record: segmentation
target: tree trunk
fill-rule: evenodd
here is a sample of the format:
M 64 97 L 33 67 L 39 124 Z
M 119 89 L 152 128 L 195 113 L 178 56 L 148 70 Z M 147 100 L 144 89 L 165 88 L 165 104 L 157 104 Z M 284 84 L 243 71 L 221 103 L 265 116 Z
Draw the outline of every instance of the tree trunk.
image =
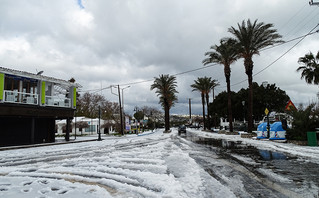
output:
M 253 114 L 252 116 L 253 112 L 253 92 L 252 75 L 248 76 L 249 89 L 248 96 L 248 132 L 251 133 L 253 128 Z
M 229 127 L 229 131 L 232 132 L 233 132 L 233 125 L 232 108 L 231 96 L 230 81 L 230 75 L 226 76 L 227 89 L 228 97 L 228 115 Z
M 253 62 L 251 57 L 249 57 L 245 59 L 244 62 L 246 73 L 248 77 L 248 83 L 249 87 L 248 96 L 248 129 L 247 129 L 249 133 L 251 133 L 253 128 L 253 79 L 252 75 L 253 71 Z
M 169 121 L 170 123 L 169 114 L 169 106 L 167 102 L 165 102 L 164 112 L 165 110 L 164 114 L 165 112 L 165 130 L 167 133 L 170 129 L 170 125 Z
M 207 127 L 209 131 L 211 128 L 211 124 L 210 115 L 209 111 L 210 113 L 209 108 L 209 95 L 210 94 L 206 93 L 206 98 L 207 112 Z
M 230 132 L 233 132 L 233 125 L 232 108 L 231 95 L 230 82 L 230 78 L 231 74 L 230 65 L 225 64 L 224 67 L 224 72 L 226 80 L 227 87 L 228 103 L 228 114 L 229 128 Z
M 203 113 L 203 117 L 204 127 L 204 131 L 206 128 L 206 123 L 205 119 L 206 121 L 205 116 L 205 102 L 204 93 L 201 94 L 202 99 L 202 103 Z

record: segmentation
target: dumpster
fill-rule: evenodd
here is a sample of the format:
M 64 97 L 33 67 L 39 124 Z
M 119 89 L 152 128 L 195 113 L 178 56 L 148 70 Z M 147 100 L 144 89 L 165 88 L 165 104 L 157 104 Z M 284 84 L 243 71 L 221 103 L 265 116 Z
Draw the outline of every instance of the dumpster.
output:
M 316 132 L 307 132 L 307 136 L 308 146 L 318 146 Z
M 267 138 L 268 133 L 267 132 L 267 123 L 265 122 L 260 124 L 259 124 L 257 128 L 257 139 L 263 139 Z
M 270 125 L 270 136 L 269 140 L 286 140 L 286 132 L 282 127 L 282 122 L 276 122 Z

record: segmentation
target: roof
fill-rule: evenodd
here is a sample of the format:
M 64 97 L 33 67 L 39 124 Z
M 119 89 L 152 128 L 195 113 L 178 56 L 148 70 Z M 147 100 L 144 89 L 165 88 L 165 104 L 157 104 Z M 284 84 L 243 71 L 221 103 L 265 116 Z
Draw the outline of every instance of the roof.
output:
M 96 123 L 100 120 L 97 118 L 89 118 L 81 116 L 77 117 L 74 117 L 72 121 L 72 123 L 74 123 L 76 119 L 76 123 L 83 122 L 94 122 Z M 113 120 L 107 120 L 101 119 L 100 122 L 101 120 L 101 125 L 104 124 L 113 124 L 117 123 Z M 56 124 L 59 125 L 65 125 L 66 123 L 66 119 L 62 119 L 64 120 L 56 120 Z
M 44 76 L 40 74 L 35 74 L 23 71 L 20 71 L 7 68 L 1 67 L 0 68 L 0 73 L 8 74 L 12 75 L 21 76 L 25 77 L 39 80 L 44 81 L 51 82 L 57 84 L 59 84 L 65 87 L 65 86 L 68 87 L 74 86 L 78 88 L 82 87 L 81 85 L 77 83 L 73 83 L 65 80 L 53 78 L 53 77 Z

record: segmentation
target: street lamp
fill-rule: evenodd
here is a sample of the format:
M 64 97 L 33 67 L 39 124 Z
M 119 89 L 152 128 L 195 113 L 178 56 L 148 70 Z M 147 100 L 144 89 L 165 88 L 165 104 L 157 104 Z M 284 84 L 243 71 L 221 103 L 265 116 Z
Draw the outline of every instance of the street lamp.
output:
M 75 122 L 74 121 L 75 134 L 75 141 L 76 139 L 76 109 L 74 112 L 74 116 Z
M 130 88 L 130 86 L 126 86 L 128 87 L 121 88 L 122 92 L 122 111 L 124 115 L 124 118 L 123 118 L 125 121 L 125 117 L 124 104 L 124 95 L 123 90 L 127 88 Z M 124 129 L 126 132 L 126 126 L 125 128 L 126 124 L 127 123 L 123 122 L 124 124 Z
M 118 96 L 119 98 L 119 102 L 120 118 L 120 127 L 121 125 L 120 129 L 121 135 L 124 135 L 123 126 L 122 112 L 121 97 L 120 93 L 120 89 L 119 85 L 115 86 L 111 86 L 111 93 L 113 94 Z M 113 93 L 112 88 L 113 87 L 114 87 L 118 89 L 118 94 L 114 93 Z
M 243 109 L 243 116 L 244 128 L 244 132 L 246 130 L 245 117 L 245 101 L 242 101 Z
M 191 111 L 191 98 L 188 98 L 189 102 L 189 120 L 190 124 L 192 124 L 192 120 Z
M 99 112 L 98 110 L 99 114 L 99 122 L 98 135 L 98 141 L 99 141 L 103 140 L 101 138 L 101 129 L 100 131 L 101 127 L 100 123 L 101 117 L 101 105 L 99 105 Z
M 122 106 L 124 115 L 125 115 L 124 108 L 124 97 L 123 90 L 129 88 L 130 88 L 130 86 L 126 86 L 128 87 L 121 88 L 122 92 Z

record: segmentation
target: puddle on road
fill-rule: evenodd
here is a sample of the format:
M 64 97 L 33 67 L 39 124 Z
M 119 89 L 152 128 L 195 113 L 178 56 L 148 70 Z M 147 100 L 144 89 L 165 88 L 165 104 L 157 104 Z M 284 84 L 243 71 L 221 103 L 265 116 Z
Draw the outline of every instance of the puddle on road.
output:
M 234 160 L 244 166 L 249 170 L 257 175 L 263 175 L 259 178 L 263 181 L 270 181 L 266 184 L 279 191 L 284 194 L 286 194 L 285 189 L 298 189 L 303 188 L 297 193 L 305 193 L 311 190 L 316 191 L 319 187 L 318 164 L 293 156 L 284 153 L 267 150 L 263 150 L 253 146 L 244 144 L 240 141 L 233 141 L 229 140 L 200 137 L 188 133 L 184 136 L 181 137 L 198 144 L 207 145 L 211 151 L 215 152 L 223 158 Z M 259 171 L 259 168 L 267 170 L 265 173 Z M 215 168 L 207 167 L 213 171 Z M 242 158 L 236 156 L 244 156 Z M 252 163 L 254 161 L 258 165 Z M 288 194 L 291 190 L 287 190 Z M 291 198 L 295 196 L 287 196 Z M 245 190 L 249 190 L 249 188 Z
M 260 155 L 263 159 L 264 160 L 268 161 L 273 160 L 286 160 L 287 158 L 287 156 L 285 154 L 271 151 L 265 150 L 259 150 L 259 153 Z
M 242 141 L 233 141 L 222 139 L 217 139 L 209 138 L 194 136 L 187 134 L 185 138 L 191 141 L 199 144 L 208 145 L 221 149 L 233 152 L 237 154 L 251 155 L 258 156 L 258 158 L 265 161 L 278 160 L 286 160 L 289 158 L 283 153 L 282 153 L 266 150 L 261 150 L 256 148 L 256 147 L 249 145 L 242 144 Z

